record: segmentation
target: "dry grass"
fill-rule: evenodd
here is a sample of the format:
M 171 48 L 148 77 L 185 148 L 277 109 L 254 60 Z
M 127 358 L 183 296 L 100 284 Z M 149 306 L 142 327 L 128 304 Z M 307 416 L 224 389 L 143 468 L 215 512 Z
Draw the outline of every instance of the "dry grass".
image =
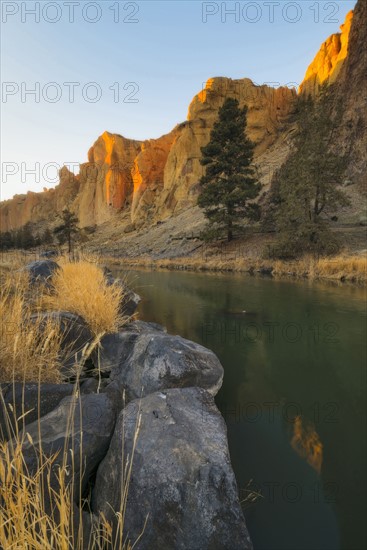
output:
M 320 278 L 323 277 L 351 280 L 362 283 L 367 281 L 367 258 L 362 256 L 347 257 L 340 256 L 330 259 L 319 259 L 317 265 L 317 273 Z
M 0 304 L 1 326 L 0 351 L 0 381 L 23 381 L 61 382 L 60 370 L 61 360 L 62 333 L 57 321 L 45 320 L 42 316 L 30 318 L 35 312 L 58 311 L 68 311 L 83 317 L 98 342 L 105 333 L 118 331 L 126 320 L 121 316 L 119 305 L 123 295 L 123 289 L 116 285 L 107 286 L 102 269 L 91 261 L 71 262 L 64 258 L 60 262 L 62 268 L 53 275 L 53 286 L 51 290 L 44 285 L 30 289 L 27 273 L 3 272 L 1 276 Z M 67 356 L 69 351 L 63 348 L 63 357 Z M 74 347 L 70 344 L 70 351 Z
M 80 315 L 87 323 L 92 331 L 96 335 L 107 332 L 116 332 L 124 321 L 120 314 L 119 307 L 123 294 L 121 287 L 114 285 L 107 285 L 102 269 L 94 263 L 87 261 L 71 262 L 64 258 L 58 262 L 62 269 L 58 270 L 53 276 L 52 282 L 54 288 L 52 293 L 44 296 L 42 307 L 51 310 L 62 310 Z
M 0 294 L 1 337 L 0 342 L 0 381 L 23 380 L 50 382 L 60 382 L 60 370 L 59 355 L 62 336 L 58 326 L 50 321 L 41 325 L 41 319 L 31 320 L 34 304 L 27 299 L 28 287 L 28 277 L 22 273 L 11 276 L 3 277 Z
M 0 254 L 0 271 L 8 272 L 21 267 L 27 263 L 31 262 L 35 259 L 35 255 L 30 253 L 18 250 L 12 251 L 5 251 L 7 252 L 1 251 Z
M 73 399 L 67 420 L 65 444 L 62 459 L 56 463 L 57 455 L 47 456 L 42 452 L 42 441 L 33 442 L 30 435 L 17 430 L 11 442 L 0 442 L 0 541 L 4 549 L 61 550 L 103 550 L 107 548 L 114 550 L 132 550 L 133 546 L 123 533 L 128 491 L 132 470 L 133 459 L 140 427 L 141 415 L 137 417 L 132 451 L 130 456 L 124 457 L 124 442 L 122 441 L 122 462 L 125 468 L 122 477 L 120 509 L 114 513 L 115 519 L 114 529 L 102 514 L 98 519 L 88 511 L 82 512 L 82 507 L 88 508 L 80 495 L 77 508 L 74 504 L 74 498 L 76 491 L 80 494 L 80 487 L 76 487 L 74 480 L 76 476 L 69 474 L 74 471 L 74 461 L 68 464 L 68 457 L 73 455 L 73 418 L 77 401 Z M 37 451 L 38 465 L 35 472 L 30 473 L 27 468 L 23 448 L 25 441 Z M 86 521 L 92 526 L 87 541 L 82 529 Z M 83 453 L 81 445 L 79 453 L 82 459 Z M 0 389 L 0 406 L 2 397 Z M 52 477 L 53 484 L 49 483 Z
M 306 278 L 313 280 L 323 280 L 348 281 L 360 284 L 367 284 L 367 257 L 357 255 L 341 255 L 318 259 L 308 256 L 301 259 L 292 261 L 274 260 L 269 260 L 241 257 L 224 258 L 222 254 L 205 257 L 197 256 L 183 258 L 156 260 L 150 258 L 124 259 L 124 266 L 137 267 L 143 267 L 153 269 L 161 268 L 162 269 L 219 272 L 242 272 L 255 273 L 264 270 L 272 270 L 273 276 L 280 277 L 288 276 Z M 114 264 L 119 265 L 115 258 Z
M 0 386 L 0 410 L 7 411 L 7 424 L 14 438 L 9 442 L 0 441 L 0 548 L 18 550 L 22 549 L 47 550 L 101 550 L 107 547 L 113 550 L 132 550 L 132 545 L 125 537 L 123 530 L 129 483 L 131 477 L 133 456 L 140 424 L 137 423 L 133 451 L 125 460 L 123 455 L 124 473 L 122 477 L 120 509 L 115 512 L 115 528 L 102 516 L 96 520 L 89 512 L 80 512 L 86 503 L 80 499 L 77 508 L 74 504 L 75 493 L 80 494 L 80 488 L 74 486 L 74 476 L 70 474 L 69 456 L 73 456 L 73 408 L 65 428 L 68 433 L 60 462 L 56 456 L 47 456 L 43 453 L 39 427 L 39 441 L 34 443 L 24 429 L 19 431 L 27 413 L 22 406 L 21 416 L 11 422 L 3 399 Z M 103 271 L 92 261 L 71 262 L 65 259 L 59 262 L 62 267 L 53 277 L 54 286 L 50 289 L 43 285 L 30 289 L 28 275 L 24 273 L 9 273 L 10 268 L 21 267 L 25 263 L 23 258 L 8 257 L 9 268 L 2 266 L 0 301 L 0 313 L 2 320 L 2 332 L 0 344 L 0 380 L 11 381 L 61 382 L 60 365 L 60 355 L 62 335 L 58 324 L 32 316 L 35 312 L 66 310 L 82 316 L 96 336 L 93 341 L 83 352 L 79 367 L 81 367 L 104 333 L 118 330 L 123 321 L 119 312 L 119 304 L 122 298 L 122 289 L 116 285 L 108 286 L 104 278 Z M 28 472 L 23 449 L 24 441 L 36 448 L 38 459 L 37 472 Z M 83 541 L 83 525 L 84 521 L 92 522 L 91 540 Z M 50 485 L 51 475 L 54 480 L 56 474 L 57 484 Z M 80 447 L 80 463 L 83 464 L 83 451 Z M 50 500 L 54 506 L 50 510 Z

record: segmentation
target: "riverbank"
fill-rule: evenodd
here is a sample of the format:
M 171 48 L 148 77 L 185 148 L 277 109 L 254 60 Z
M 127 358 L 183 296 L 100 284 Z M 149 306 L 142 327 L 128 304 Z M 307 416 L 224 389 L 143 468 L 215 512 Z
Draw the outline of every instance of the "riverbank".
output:
M 74 253 L 75 259 L 93 261 L 107 265 L 121 267 L 154 269 L 183 270 L 197 272 L 223 272 L 244 273 L 266 275 L 276 278 L 282 277 L 315 280 L 325 280 L 363 285 L 367 285 L 367 257 L 365 249 L 354 253 L 345 253 L 334 256 L 318 258 L 308 256 L 292 261 L 264 259 L 257 253 L 250 255 L 239 255 L 237 249 L 213 246 L 204 248 L 201 253 L 169 258 L 157 258 L 147 255 L 129 257 L 119 252 L 113 254 L 105 253 L 101 249 L 97 252 L 88 248 L 77 248 Z M 0 271 L 6 272 L 19 267 L 30 261 L 40 259 L 40 254 L 39 250 L 31 251 L 14 251 L 3 253 L 0 262 Z
M 0 351 L 0 517 L 0 546 L 6 548 L 44 548 L 86 550 L 172 548 L 212 548 L 214 539 L 218 547 L 252 550 L 229 454 L 226 425 L 213 399 L 223 383 L 224 370 L 216 355 L 209 349 L 177 335 L 170 335 L 163 325 L 136 320 L 140 297 L 93 257 L 88 261 L 62 257 L 23 264 L 19 255 L 20 268 L 1 273 L 0 310 L 4 325 Z
M 314 280 L 326 280 L 355 283 L 365 285 L 367 281 L 367 257 L 363 255 L 340 255 L 332 257 L 316 259 L 312 257 L 305 257 L 301 259 L 292 261 L 274 260 L 266 260 L 250 258 L 227 258 L 223 255 L 216 255 L 208 257 L 198 256 L 158 260 L 150 258 L 104 258 L 105 262 L 111 265 L 120 265 L 133 268 L 141 267 L 153 269 L 183 270 L 201 272 L 231 272 L 268 275 L 275 277 L 293 277 Z

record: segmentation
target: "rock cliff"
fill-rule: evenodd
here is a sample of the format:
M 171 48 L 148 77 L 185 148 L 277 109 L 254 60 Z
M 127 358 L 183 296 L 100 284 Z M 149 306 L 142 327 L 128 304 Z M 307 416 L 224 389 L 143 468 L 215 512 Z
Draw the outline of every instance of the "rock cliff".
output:
M 340 28 L 342 33 L 332 34 L 322 45 L 319 51 L 308 68 L 303 82 L 300 87 L 301 92 L 310 94 L 316 96 L 321 85 L 325 83 L 331 84 L 336 81 L 348 53 L 349 36 L 353 19 L 353 11 L 350 11 L 347 15 L 345 22 Z
M 126 223 L 138 228 L 166 219 L 195 204 L 202 170 L 200 163 L 201 149 L 208 141 L 217 113 L 225 98 L 230 96 L 238 99 L 241 106 L 248 105 L 248 135 L 255 143 L 255 162 L 260 179 L 266 188 L 274 171 L 285 161 L 289 150 L 289 138 L 294 127 L 291 116 L 297 94 L 294 89 L 254 85 L 250 79 L 233 80 L 228 78 L 211 78 L 190 104 L 186 121 L 178 125 L 168 134 L 157 139 L 138 141 L 125 138 L 121 135 L 104 132 L 89 150 L 87 163 L 81 164 L 79 174 L 75 176 L 64 167 L 60 172 L 60 184 L 47 192 L 19 195 L 0 204 L 0 231 L 6 231 L 20 227 L 30 221 L 36 223 L 56 221 L 63 208 L 68 207 L 76 213 L 82 227 L 97 225 L 124 217 Z M 362 183 L 366 169 L 366 96 L 367 82 L 366 38 L 367 2 L 359 0 L 354 11 L 349 13 L 339 35 L 335 34 L 326 40 L 307 71 L 299 92 L 316 96 L 321 84 L 326 83 L 334 88 L 335 104 L 342 102 L 343 114 L 335 139 L 335 147 L 350 156 L 348 176 L 352 183 Z
M 284 142 L 284 132 L 289 125 L 287 121 L 292 110 L 296 92 L 287 88 L 274 89 L 267 86 L 256 86 L 249 79 L 233 80 L 226 78 L 213 78 L 208 81 L 205 87 L 193 100 L 189 108 L 187 121 L 175 127 L 170 133 L 159 138 L 141 142 L 124 138 L 120 135 L 104 132 L 89 150 L 87 163 L 81 164 L 79 174 L 75 177 L 65 166 L 60 172 L 60 183 L 55 189 L 41 193 L 28 193 L 3 202 L 0 207 L 1 221 L 1 231 L 15 229 L 30 221 L 35 223 L 54 219 L 67 206 L 77 214 L 81 227 L 101 224 L 113 218 L 123 210 L 129 212 L 131 222 L 138 226 L 165 218 L 195 204 L 202 168 L 200 164 L 201 148 L 207 143 L 220 106 L 228 96 L 237 97 L 241 106 L 248 105 L 248 134 L 256 144 L 255 158 L 261 172 L 268 163 L 260 160 L 270 155 L 268 151 L 278 143 Z M 280 152 L 275 164 L 284 161 L 284 153 Z

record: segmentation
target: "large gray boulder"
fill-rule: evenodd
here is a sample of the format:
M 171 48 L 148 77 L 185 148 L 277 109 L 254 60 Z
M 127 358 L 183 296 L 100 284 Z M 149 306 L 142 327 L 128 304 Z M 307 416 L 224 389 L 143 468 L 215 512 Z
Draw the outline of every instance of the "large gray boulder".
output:
M 58 487 L 57 472 L 64 460 L 68 473 L 66 480 L 67 484 L 74 482 L 74 502 L 78 504 L 81 496 L 85 493 L 89 481 L 108 449 L 115 425 L 116 415 L 116 406 L 107 394 L 87 394 L 89 395 L 73 396 L 64 398 L 55 409 L 37 421 L 27 426 L 22 448 L 25 464 L 31 476 L 37 471 L 39 460 L 39 448 L 40 440 L 44 456 L 49 457 L 59 453 L 52 464 L 52 473 L 49 485 L 57 491 Z
M 134 400 L 120 413 L 108 453 L 98 469 L 92 497 L 92 509 L 95 514 L 103 513 L 116 528 L 116 518 L 114 511 L 120 510 L 122 478 L 125 470 L 124 458 L 133 456 L 132 475 L 130 479 L 125 517 L 124 530 L 133 544 L 144 530 L 143 535 L 134 547 L 138 550 L 158 549 L 183 550 L 244 550 L 252 547 L 239 501 L 236 482 L 231 466 L 227 442 L 225 422 L 216 407 L 212 396 L 201 388 L 184 388 L 157 392 L 139 400 Z M 141 414 L 141 423 L 134 454 L 133 449 L 137 420 Z
M 86 346 L 90 345 L 94 339 L 93 335 L 87 324 L 81 316 L 65 311 L 56 311 L 54 312 L 42 312 L 33 314 L 29 319 L 34 322 L 38 320 L 41 331 L 48 323 L 56 324 L 60 329 L 62 335 L 61 344 L 61 355 L 62 373 L 66 379 L 75 377 L 76 370 L 84 360 L 83 354 L 85 353 Z
M 26 265 L 22 270 L 29 274 L 29 279 L 31 284 L 40 283 L 50 283 L 53 275 L 60 267 L 56 262 L 48 259 L 49 260 L 40 260 L 32 262 Z
M 74 386 L 70 384 L 27 383 L 15 382 L 16 383 L 0 384 L 0 410 L 0 440 L 7 441 L 13 437 L 17 430 L 20 431 L 26 426 L 36 421 L 56 408 L 62 399 L 73 394 Z
M 139 335 L 150 333 L 166 333 L 165 327 L 155 323 L 150 323 L 137 320 L 124 325 L 123 330 L 118 333 L 107 334 L 102 337 L 100 344 L 93 356 L 93 359 L 96 364 L 98 363 L 100 372 L 105 373 L 109 373 L 123 363 L 132 352 L 136 341 Z
M 129 317 L 133 315 L 136 311 L 141 300 L 140 296 L 129 288 L 122 279 L 118 278 L 114 278 L 110 269 L 106 267 L 103 268 L 106 282 L 109 286 L 114 285 L 118 286 L 122 289 L 123 295 L 120 305 L 120 313 L 125 316 Z
M 102 340 L 100 352 L 100 364 L 102 372 L 110 371 L 110 380 L 125 390 L 128 401 L 154 392 L 163 389 L 198 386 L 208 390 L 212 395 L 216 394 L 221 386 L 223 378 L 223 368 L 215 354 L 211 351 L 200 345 L 178 336 L 169 335 L 160 330 L 152 328 L 144 332 L 125 331 L 108 337 Z

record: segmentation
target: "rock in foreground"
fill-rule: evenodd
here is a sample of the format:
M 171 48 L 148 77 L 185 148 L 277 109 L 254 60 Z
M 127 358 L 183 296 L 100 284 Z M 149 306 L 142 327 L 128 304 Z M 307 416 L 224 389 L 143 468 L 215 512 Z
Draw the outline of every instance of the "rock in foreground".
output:
M 131 456 L 139 408 L 141 415 L 141 425 L 133 458 L 133 467 L 129 487 L 124 529 L 133 544 L 146 526 L 143 535 L 135 546 L 137 550 L 165 549 L 184 550 L 244 550 L 252 547 L 238 498 L 237 487 L 229 456 L 225 423 L 208 392 L 199 388 L 184 388 L 157 392 L 142 399 L 133 401 L 120 414 L 108 453 L 98 469 L 92 502 L 93 512 L 102 512 L 113 524 L 115 517 L 112 510 L 120 510 L 120 494 L 124 464 L 122 457 L 122 443 L 125 439 L 124 457 Z
M 11 439 L 17 431 L 36 421 L 50 412 L 57 407 L 61 400 L 68 396 L 72 395 L 74 388 L 73 384 L 48 384 L 26 383 L 14 382 L 16 383 L 0 384 L 0 390 L 4 399 L 0 399 L 0 441 L 5 441 Z
M 39 466 L 39 445 L 42 441 L 42 450 L 46 458 L 58 454 L 53 463 L 50 484 L 54 490 L 58 491 L 58 479 L 57 474 L 58 466 L 63 464 L 65 458 L 68 471 L 65 481 L 74 483 L 74 500 L 76 504 L 80 501 L 79 486 L 83 494 L 87 487 L 90 478 L 107 451 L 114 427 L 116 410 L 115 405 L 106 394 L 88 394 L 78 398 L 74 396 L 64 398 L 54 410 L 26 427 L 26 431 L 29 436 L 25 438 L 22 447 L 25 465 L 31 475 L 37 473 Z
M 102 349 L 100 353 L 100 362 L 102 371 L 111 370 L 110 379 L 126 390 L 126 397 L 128 401 L 147 395 L 156 391 L 171 388 L 193 387 L 197 386 L 205 389 L 213 395 L 217 393 L 221 386 L 223 378 L 223 368 L 219 360 L 213 352 L 202 346 L 178 336 L 167 334 L 151 325 L 149 330 L 142 332 L 135 332 L 131 330 L 107 337 L 102 340 Z

